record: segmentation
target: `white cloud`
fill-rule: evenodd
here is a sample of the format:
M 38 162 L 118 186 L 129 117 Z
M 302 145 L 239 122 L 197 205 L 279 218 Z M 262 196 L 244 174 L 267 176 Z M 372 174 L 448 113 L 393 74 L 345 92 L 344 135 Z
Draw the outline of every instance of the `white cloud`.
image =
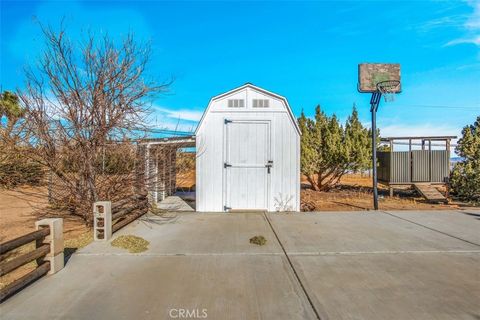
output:
M 461 44 L 473 44 L 480 47 L 480 1 L 476 0 L 466 2 L 473 7 L 473 12 L 468 17 L 462 27 L 465 30 L 466 34 L 465 36 L 457 39 L 452 40 L 445 44 L 445 46 L 451 46 Z
M 395 124 L 393 125 L 381 126 L 380 131 L 382 137 L 410 137 L 415 136 L 419 137 L 424 136 L 456 136 L 459 138 L 451 140 L 451 155 L 454 156 L 454 148 L 458 140 L 461 136 L 461 132 L 462 128 L 457 128 L 446 125 L 435 125 L 427 123 L 428 124 L 414 125 L 399 125 Z M 402 141 L 404 144 L 396 145 L 393 148 L 398 151 L 407 151 L 409 146 L 405 144 L 409 141 Z M 445 142 L 432 142 L 432 149 L 445 149 Z M 419 149 L 420 145 L 414 145 L 412 149 Z M 419 139 L 412 142 L 415 143 L 420 143 Z
M 478 35 L 478 36 L 470 38 L 461 38 L 450 41 L 449 42 L 445 44 L 445 46 L 449 46 L 461 44 L 474 44 L 478 46 L 480 46 L 480 35 Z
M 473 6 L 474 10 L 473 14 L 472 14 L 468 20 L 465 25 L 466 28 L 476 30 L 480 30 L 480 1 L 477 0 L 469 1 L 469 3 Z
M 164 118 L 160 118 L 162 119 L 158 119 L 158 122 L 154 124 L 155 129 L 182 132 L 189 133 L 194 132 L 196 128 L 196 124 L 181 122 L 181 121 Z
M 152 113 L 150 115 L 148 119 L 149 124 L 157 129 L 174 131 L 193 132 L 196 128 L 201 117 L 203 113 L 203 110 L 187 109 L 174 109 L 166 107 L 158 106 L 153 106 L 151 109 Z
M 452 140 L 452 144 L 456 144 L 459 137 L 461 137 L 461 132 L 462 128 L 458 128 L 446 125 L 437 125 L 426 123 L 427 124 L 415 125 L 400 125 L 398 124 L 382 126 L 380 128 L 380 132 L 382 137 L 410 137 L 415 136 L 419 137 L 424 136 L 457 136 L 458 138 Z
M 203 110 L 180 109 L 175 109 L 173 110 L 168 108 L 156 106 L 153 109 L 158 112 L 169 118 L 184 120 L 189 121 L 197 122 L 202 118 Z

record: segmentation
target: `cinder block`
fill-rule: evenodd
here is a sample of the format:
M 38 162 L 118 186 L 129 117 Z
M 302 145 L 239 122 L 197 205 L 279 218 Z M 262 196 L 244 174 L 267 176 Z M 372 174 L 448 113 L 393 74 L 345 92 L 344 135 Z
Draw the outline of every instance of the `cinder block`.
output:
M 48 218 L 36 222 L 35 224 L 37 230 L 47 227 L 50 228 L 50 235 L 45 238 L 44 243 L 49 243 L 50 247 L 50 252 L 46 255 L 45 260 L 50 262 L 50 270 L 47 274 L 53 274 L 64 268 L 64 250 L 63 227 L 63 219 L 59 218 Z
M 48 273 L 48 274 L 52 274 L 56 273 L 62 269 L 64 268 L 64 254 L 63 252 L 61 253 L 56 255 L 52 257 L 47 257 L 43 260 L 49 261 L 50 263 L 50 270 Z
M 112 233 L 112 224 L 111 201 L 98 201 L 93 204 L 94 230 L 94 241 L 107 241 L 111 239 Z
M 47 227 L 50 228 L 50 235 L 46 236 L 44 242 L 50 244 L 50 252 L 46 257 L 51 257 L 63 252 L 64 248 L 63 229 L 63 219 L 59 218 L 49 218 L 34 222 L 38 231 L 41 228 Z

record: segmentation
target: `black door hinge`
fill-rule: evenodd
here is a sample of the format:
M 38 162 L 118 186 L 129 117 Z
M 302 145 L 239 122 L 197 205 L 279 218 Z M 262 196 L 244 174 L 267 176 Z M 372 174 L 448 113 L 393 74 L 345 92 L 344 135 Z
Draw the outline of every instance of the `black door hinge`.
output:
M 225 205 L 224 207 L 224 211 L 232 210 L 231 209 L 231 207 L 229 207 Z
M 231 167 L 232 167 L 232 165 L 227 163 L 224 163 L 224 168 Z
M 224 119 L 224 123 L 227 124 L 232 122 L 232 120 Z

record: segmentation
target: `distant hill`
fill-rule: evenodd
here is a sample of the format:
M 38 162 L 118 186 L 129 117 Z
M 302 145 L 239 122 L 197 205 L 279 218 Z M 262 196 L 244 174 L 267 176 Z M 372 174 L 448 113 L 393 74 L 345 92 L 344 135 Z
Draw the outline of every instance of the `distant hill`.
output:
M 460 162 L 464 160 L 464 158 L 460 157 L 451 157 L 450 160 L 451 163 L 455 163 Z

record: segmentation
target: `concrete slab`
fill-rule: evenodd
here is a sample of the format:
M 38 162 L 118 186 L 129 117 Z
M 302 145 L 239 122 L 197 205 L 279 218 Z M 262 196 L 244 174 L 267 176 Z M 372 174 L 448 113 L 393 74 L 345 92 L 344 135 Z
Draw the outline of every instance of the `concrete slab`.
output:
M 321 319 L 348 319 L 389 320 L 420 319 L 425 320 L 476 319 L 480 319 L 480 254 L 430 253 L 413 253 L 411 254 L 371 254 L 312 256 L 294 256 L 292 259 L 296 269 L 310 296 L 319 311 Z
M 162 201 L 157 204 L 157 208 L 161 210 L 175 212 L 175 211 L 184 212 L 193 212 L 194 210 L 191 206 L 186 203 L 183 199 L 178 196 L 170 196 L 168 197 L 167 197 Z
M 151 243 L 148 250 L 143 255 L 156 254 L 172 255 L 193 254 L 199 255 L 212 254 L 284 254 L 276 241 L 273 233 L 263 215 L 259 213 L 211 214 L 184 214 L 171 214 L 166 217 L 159 217 L 150 215 L 136 221 L 114 234 L 113 239 L 123 234 L 132 234 L 142 237 Z M 80 254 L 94 254 L 121 253 L 125 251 L 113 247 L 108 243 L 97 242 L 79 251 Z M 250 244 L 249 239 L 257 235 L 263 235 L 267 240 L 266 246 L 258 246 Z
M 200 316 L 205 308 L 208 319 L 316 319 L 311 308 L 287 265 L 286 258 L 281 256 L 226 256 L 135 256 L 131 255 L 115 256 L 84 256 L 74 256 L 63 271 L 53 276 L 45 278 L 8 300 L 0 307 L 1 319 L 80 319 L 171 319 L 178 318 L 178 309 L 197 310 Z
M 397 217 L 386 213 L 330 213 L 280 214 L 272 213 L 268 215 L 302 282 L 298 281 L 263 214 L 253 213 L 218 214 L 171 214 L 161 217 L 149 215 L 127 226 L 114 235 L 131 234 L 141 236 L 150 242 L 149 250 L 140 254 L 130 254 L 107 243 L 94 243 L 76 253 L 62 271 L 55 275 L 44 278 L 0 305 L 0 319 L 170 319 L 169 310 L 183 309 L 200 313 L 207 308 L 208 319 L 315 319 L 314 312 L 303 290 L 303 286 L 322 319 L 480 319 L 480 246 L 459 239 L 446 233 L 474 235 L 470 216 L 458 212 L 443 216 L 432 216 L 433 212 L 420 212 L 410 220 Z M 257 234 L 268 238 L 265 246 L 253 246 L 248 240 Z M 428 228 L 413 220 L 431 224 Z M 434 229 L 442 227 L 444 232 Z
M 416 211 L 386 211 L 395 216 L 439 231 L 470 242 L 480 245 L 480 210 L 478 214 L 467 211 L 424 211 L 420 212 Z
M 380 212 L 376 213 L 366 213 L 360 212 L 340 213 L 308 213 L 286 214 L 270 214 L 271 221 L 278 232 L 279 237 L 288 253 L 316 254 L 330 252 L 386 252 L 413 251 L 461 251 L 480 250 L 479 246 L 467 243 L 443 234 Z M 456 213 L 461 218 L 461 213 Z

